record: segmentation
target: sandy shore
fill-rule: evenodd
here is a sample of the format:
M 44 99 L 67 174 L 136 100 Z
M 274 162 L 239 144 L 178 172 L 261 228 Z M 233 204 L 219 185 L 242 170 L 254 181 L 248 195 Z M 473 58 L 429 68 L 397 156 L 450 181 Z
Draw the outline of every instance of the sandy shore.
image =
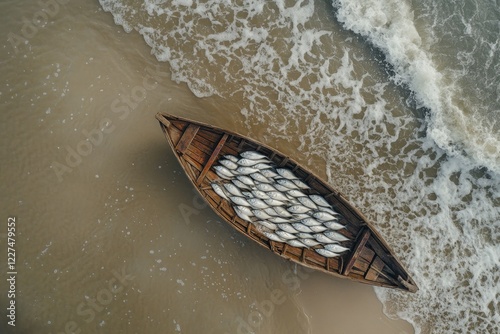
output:
M 298 297 L 298 301 L 302 304 L 309 319 L 312 334 L 339 334 L 362 333 L 409 334 L 414 333 L 413 327 L 406 321 L 389 319 L 383 312 L 382 305 L 376 297 L 373 287 L 366 285 L 331 277 L 321 273 L 311 273 L 301 286 L 302 290 Z

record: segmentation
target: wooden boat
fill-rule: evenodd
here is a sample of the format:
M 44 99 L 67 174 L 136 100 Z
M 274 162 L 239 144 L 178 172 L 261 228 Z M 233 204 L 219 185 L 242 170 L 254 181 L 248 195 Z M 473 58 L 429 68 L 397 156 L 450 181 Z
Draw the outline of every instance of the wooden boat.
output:
M 419 289 L 388 245 L 365 217 L 347 201 L 344 195 L 334 189 L 298 163 L 285 155 L 266 145 L 236 133 L 198 122 L 158 112 L 156 116 L 167 139 L 185 172 L 201 195 L 218 215 L 237 230 L 260 245 L 282 257 L 304 266 L 324 272 L 334 276 L 372 285 L 415 292 Z M 350 238 L 350 251 L 338 257 L 325 258 L 310 248 L 299 248 L 283 243 L 270 240 L 253 225 L 237 216 L 230 202 L 217 195 L 211 187 L 212 182 L 220 179 L 213 169 L 220 157 L 227 154 L 237 155 L 241 152 L 250 150 L 256 151 L 265 155 L 277 165 L 289 169 L 311 188 L 309 194 L 315 193 L 324 197 L 343 218 L 346 228 L 343 233 Z

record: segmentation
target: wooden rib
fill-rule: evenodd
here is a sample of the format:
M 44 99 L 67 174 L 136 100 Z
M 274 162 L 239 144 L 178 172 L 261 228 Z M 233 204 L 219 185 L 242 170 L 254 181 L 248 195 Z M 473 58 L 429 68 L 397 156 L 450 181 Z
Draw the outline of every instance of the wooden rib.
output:
M 285 243 L 281 253 L 282 256 L 284 256 L 286 252 L 288 244 L 286 243 Z
M 225 143 L 228 137 L 228 134 L 224 134 L 220 140 L 216 147 L 213 151 L 210 157 L 204 167 L 196 182 L 199 185 L 211 167 Z
M 177 144 L 175 148 L 178 153 L 183 154 L 187 149 L 196 135 L 200 127 L 199 125 L 189 124 L 189 125 L 184 132 L 182 136 Z
M 385 262 L 386 266 L 390 268 L 396 275 L 405 276 L 406 276 L 404 272 L 401 269 L 395 262 L 394 257 L 383 248 L 377 241 L 373 239 L 374 240 L 369 240 L 369 244 L 372 248 L 377 256 L 378 256 Z
M 283 167 L 284 166 L 288 163 L 289 159 L 288 157 L 285 157 L 281 162 L 279 165 L 279 167 Z
M 354 264 L 360 255 L 364 247 L 369 239 L 371 234 L 369 229 L 367 227 L 361 234 L 361 235 L 358 239 L 355 247 L 346 265 L 343 269 L 342 275 L 343 275 L 347 276 L 351 270 L 354 265 Z
M 374 281 L 378 278 L 379 274 L 380 273 L 381 273 L 385 264 L 381 258 L 377 256 L 375 256 L 375 257 L 369 268 L 367 272 L 366 271 L 365 279 L 372 281 Z

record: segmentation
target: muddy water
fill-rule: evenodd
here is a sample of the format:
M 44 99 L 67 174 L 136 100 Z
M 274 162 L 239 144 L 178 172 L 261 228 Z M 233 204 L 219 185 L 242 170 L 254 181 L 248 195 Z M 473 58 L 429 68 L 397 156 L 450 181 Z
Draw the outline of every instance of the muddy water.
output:
M 2 221 L 0 261 L 2 273 L 7 266 L 7 217 L 15 217 L 15 298 L 7 297 L 8 287 L 2 277 L 0 300 L 2 307 L 1 328 L 4 333 L 321 333 L 352 333 L 379 326 L 382 333 L 410 333 L 413 329 L 406 323 L 385 318 L 371 288 L 304 271 L 251 243 L 220 220 L 197 196 L 171 152 L 154 117 L 157 112 L 164 111 L 244 132 L 252 132 L 232 110 L 241 107 L 239 99 L 198 98 L 183 84 L 173 82 L 168 64 L 158 62 L 137 33 L 126 34 L 96 2 L 60 1 L 45 9 L 40 3 L 25 1 L 5 1 L 0 4 L 2 33 L 0 90 L 1 112 L 1 203 Z M 15 299 L 15 327 L 7 324 L 6 308 Z M 361 322 L 356 314 L 359 310 L 371 316 Z

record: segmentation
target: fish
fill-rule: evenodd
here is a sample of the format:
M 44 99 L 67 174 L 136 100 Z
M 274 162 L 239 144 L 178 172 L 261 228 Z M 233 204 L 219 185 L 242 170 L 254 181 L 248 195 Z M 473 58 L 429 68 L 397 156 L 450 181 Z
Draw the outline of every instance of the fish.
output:
M 315 226 L 322 225 L 322 223 L 311 217 L 308 217 L 301 220 L 301 223 L 307 226 Z
M 285 231 L 281 230 L 277 230 L 275 233 L 280 237 L 283 239 L 289 240 L 290 239 L 294 239 L 298 238 L 294 235 Z
M 252 222 L 252 219 L 238 208 L 238 206 L 234 207 L 234 209 L 236 213 L 238 216 L 239 217 L 244 220 L 250 222 Z
M 263 232 L 266 237 L 271 240 L 279 242 L 284 242 L 286 241 L 282 239 L 282 238 L 277 235 L 273 233 L 267 232 Z
M 325 257 L 331 258 L 332 257 L 336 257 L 340 255 L 336 253 L 328 250 L 319 248 L 320 249 L 315 249 L 316 252 L 321 255 Z
M 260 162 L 262 163 L 259 163 L 253 166 L 255 168 L 261 170 L 270 169 L 274 168 L 274 166 L 268 163 Z
M 258 170 L 254 168 L 248 167 L 238 167 L 235 171 L 237 174 L 242 175 L 246 175 L 258 172 Z
M 273 186 L 269 184 L 256 184 L 255 187 L 259 190 L 265 192 L 271 192 L 276 191 L 276 188 Z
M 324 234 L 324 235 L 333 240 L 339 242 L 347 241 L 350 240 L 350 239 L 341 234 L 334 231 L 327 231 L 322 233 Z
M 238 160 L 237 164 L 241 166 L 250 167 L 256 165 L 260 163 L 266 162 L 268 160 L 261 160 L 263 159 L 257 160 L 243 158 Z
M 261 174 L 265 176 L 266 178 L 270 178 L 272 179 L 279 175 L 278 174 L 274 172 L 270 169 L 261 169 Z M 256 165 L 255 167 L 257 168 Z
M 289 170 L 285 168 L 277 168 L 276 171 L 280 176 L 286 179 L 291 180 L 298 179 L 298 178 L 294 173 Z
M 245 184 L 239 180 L 237 179 L 233 179 L 231 182 L 237 187 L 241 189 L 251 190 L 252 189 L 251 186 L 249 186 Z
M 309 226 L 309 227 L 313 232 L 320 233 L 326 231 L 328 228 L 322 225 L 316 225 L 312 226 Z
M 215 183 L 211 183 L 211 186 L 214 191 L 221 197 L 227 200 L 229 200 L 229 199 L 225 193 L 222 187 L 219 185 Z
M 309 198 L 305 196 L 301 197 L 298 197 L 297 200 L 303 205 L 311 209 L 317 210 L 318 208 L 318 206 Z
M 292 217 L 292 216 L 288 211 L 283 208 L 279 206 L 277 206 L 273 208 L 276 213 L 281 217 L 286 218 Z M 266 200 L 266 204 L 267 202 L 269 200 Z
M 326 244 L 328 245 L 324 245 L 324 248 L 332 252 L 338 253 L 339 254 L 349 250 L 350 249 L 337 244 Z
M 332 215 L 329 213 L 327 213 L 322 211 L 318 211 L 314 213 L 313 212 L 313 217 L 319 219 L 317 220 L 326 221 L 336 220 L 336 218 Z
M 246 199 L 254 198 L 253 194 L 251 192 L 247 191 L 241 191 L 241 192 Z
M 262 220 L 266 220 L 271 218 L 273 218 L 264 211 L 260 209 L 254 209 L 256 210 L 252 210 L 253 214 L 258 218 Z
M 256 198 L 248 198 L 247 200 L 250 205 L 255 209 L 262 209 L 270 207 L 265 203 L 265 202 L 260 199 Z
M 268 221 L 275 223 L 290 223 L 290 221 L 291 220 L 280 217 L 275 216 L 275 217 L 268 218 Z
M 226 179 L 231 179 L 235 176 L 234 175 L 230 170 L 223 166 L 218 166 L 218 165 L 213 167 L 219 177 Z
M 231 183 L 224 183 L 223 185 L 226 190 L 232 195 L 234 196 L 238 196 L 243 197 L 243 195 L 241 191 L 235 185 Z
M 301 205 L 294 205 L 287 208 L 288 212 L 296 214 L 300 214 L 305 213 L 309 211 L 311 209 Z
M 318 195 L 309 195 L 309 197 L 312 201 L 318 205 L 325 207 L 329 207 L 331 206 L 322 196 Z
M 256 151 L 244 151 L 246 152 L 241 152 L 240 155 L 241 157 L 254 160 L 266 159 L 267 161 L 267 156 L 264 155 Z
M 241 206 L 251 206 L 245 198 L 236 196 L 231 196 L 230 199 L 234 204 Z
M 296 234 L 298 238 L 303 239 L 314 239 L 313 235 L 309 233 L 300 232 Z
M 280 229 L 286 232 L 294 234 L 300 232 L 294 228 L 289 224 L 285 223 L 284 223 L 276 225 L 280 228 Z
M 325 234 L 319 233 L 317 233 L 312 236 L 319 242 L 325 244 L 332 243 L 336 243 L 336 241 L 332 240 L 324 235 Z
M 287 194 L 295 198 L 297 198 L 307 196 L 307 195 L 302 192 L 301 191 L 296 189 L 291 189 L 293 190 L 289 190 L 288 189 Z
M 298 240 L 309 247 L 313 247 L 322 244 L 316 241 L 317 240 L 307 238 L 305 239 L 302 238 Z
M 262 199 L 267 199 L 269 198 L 268 194 L 265 193 L 265 192 L 258 190 L 252 190 L 252 193 L 255 197 L 264 200 Z
M 236 179 L 241 182 L 248 186 L 253 187 L 257 186 L 256 185 L 253 179 L 245 175 L 240 175 L 236 176 Z
M 219 160 L 219 163 L 225 167 L 231 170 L 231 169 L 235 169 L 238 168 L 238 165 L 234 162 L 230 160 L 226 159 L 222 159 L 224 160 Z
M 271 199 L 273 198 L 269 198 L 264 200 L 266 204 L 268 204 L 270 206 L 276 207 L 280 206 L 284 206 L 286 203 L 282 201 Z
M 295 185 L 301 189 L 310 189 L 310 187 L 306 184 L 300 180 L 296 179 L 292 180 L 291 180 Z
M 330 229 L 335 231 L 338 230 L 345 228 L 346 226 L 339 223 L 335 221 L 325 221 L 327 222 L 323 222 L 323 225 Z
M 265 220 L 259 220 L 261 221 L 257 221 L 256 223 L 261 225 L 271 230 L 276 230 L 278 229 L 277 225 L 271 222 L 269 222 Z
M 256 181 L 263 183 L 271 183 L 271 181 L 266 177 L 260 173 L 256 172 L 258 173 L 251 173 L 249 176 Z
M 313 232 L 310 228 L 300 223 L 292 223 L 293 228 L 300 232 L 308 233 Z
M 284 193 L 290 190 L 290 189 L 280 184 L 276 183 L 273 185 L 276 189 L 276 190 Z
M 298 190 L 299 188 L 295 183 L 290 180 L 286 179 L 282 178 L 284 179 L 278 179 L 277 182 L 280 185 L 285 187 L 289 189 L 296 189 Z
M 321 211 L 322 211 L 332 214 L 334 216 L 336 216 L 340 214 L 330 208 L 325 207 L 321 207 L 320 210 Z
M 298 221 L 299 221 L 306 218 L 311 217 L 306 213 L 301 213 L 297 214 L 293 214 L 293 220 Z
M 242 213 L 249 217 L 253 216 L 254 215 L 250 208 L 245 206 L 235 206 L 235 208 L 236 208 Z
M 228 154 L 229 155 L 224 155 L 223 158 L 231 161 L 236 163 L 239 159 L 236 156 Z
M 290 239 L 286 241 L 286 243 L 294 247 L 303 248 L 308 248 L 308 246 L 307 246 L 298 240 L 294 239 Z
M 273 208 L 269 207 L 262 210 L 266 211 L 264 212 L 271 216 L 275 217 L 279 216 L 278 214 Z
M 271 191 L 267 193 L 268 197 L 273 199 L 276 200 L 283 201 L 287 201 L 289 200 L 285 195 L 280 192 L 276 191 Z

